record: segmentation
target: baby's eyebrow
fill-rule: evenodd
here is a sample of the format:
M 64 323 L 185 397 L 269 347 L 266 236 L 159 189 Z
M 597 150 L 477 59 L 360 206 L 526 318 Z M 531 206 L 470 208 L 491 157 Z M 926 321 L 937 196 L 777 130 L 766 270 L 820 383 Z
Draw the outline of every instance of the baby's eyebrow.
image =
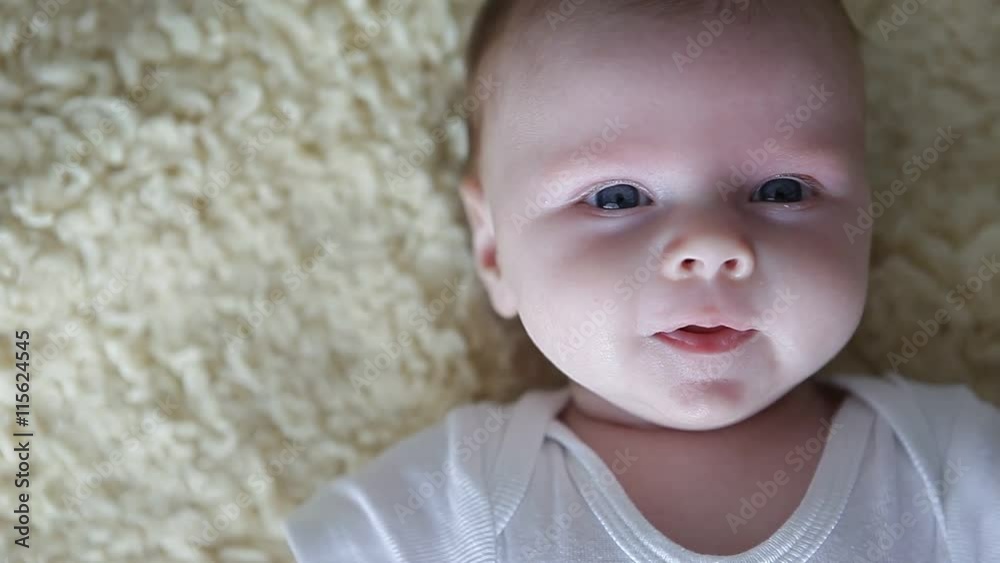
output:
M 654 150 L 648 145 L 624 141 L 617 145 L 609 145 L 604 151 L 588 152 L 586 145 L 581 145 L 560 149 L 547 154 L 543 151 L 538 158 L 539 165 L 529 181 L 535 183 L 551 183 L 556 181 L 580 184 L 616 175 L 647 178 L 670 176 L 682 176 L 694 172 L 690 163 L 671 155 L 669 150 Z
M 667 183 L 705 181 L 707 167 L 715 168 L 718 174 L 727 174 L 731 166 L 738 166 L 750 158 L 746 151 L 737 151 L 732 157 L 708 159 L 701 163 L 695 162 L 679 153 L 673 153 L 667 148 L 654 149 L 649 145 L 631 141 L 599 153 L 584 156 L 578 148 L 562 149 L 539 157 L 539 165 L 527 180 L 531 184 L 571 183 L 580 184 L 617 176 L 639 180 L 644 178 Z M 794 145 L 782 146 L 779 142 L 777 148 L 759 168 L 763 171 L 808 173 L 836 183 L 862 171 L 850 169 L 854 162 L 863 162 L 863 155 L 850 147 L 830 142 L 817 142 L 809 145 Z
M 766 9 L 766 0 L 620 0 L 608 14 L 613 15 L 621 14 L 629 10 L 645 10 L 651 17 L 663 17 L 667 19 L 677 15 L 717 16 L 727 9 L 744 18 L 749 22 L 753 19 L 754 15 L 762 9 Z
M 777 162 L 791 166 L 799 166 L 805 169 L 809 168 L 823 172 L 834 174 L 840 173 L 855 160 L 863 161 L 864 156 L 862 152 L 848 146 L 838 145 L 830 143 L 817 144 L 801 146 L 785 149 L 779 145 L 779 151 L 774 156 Z

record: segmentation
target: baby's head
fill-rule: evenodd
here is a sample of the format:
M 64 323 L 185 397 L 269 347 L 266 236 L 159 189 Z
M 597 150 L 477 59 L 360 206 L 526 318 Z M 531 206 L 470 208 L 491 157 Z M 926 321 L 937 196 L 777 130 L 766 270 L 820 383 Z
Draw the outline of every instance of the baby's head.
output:
M 493 89 L 470 121 L 470 161 L 460 190 L 472 231 L 477 269 L 497 313 L 506 318 L 518 316 L 535 345 L 573 381 L 573 398 L 581 408 L 603 418 L 684 429 L 712 429 L 739 422 L 762 410 L 823 367 L 847 343 L 860 321 L 866 297 L 870 235 L 844 232 L 870 197 L 864 174 L 864 100 L 860 62 L 849 20 L 837 0 L 704 1 L 660 0 L 491 0 L 478 20 L 468 52 L 470 93 L 481 80 L 493 80 Z M 730 326 L 710 336 L 698 327 Z

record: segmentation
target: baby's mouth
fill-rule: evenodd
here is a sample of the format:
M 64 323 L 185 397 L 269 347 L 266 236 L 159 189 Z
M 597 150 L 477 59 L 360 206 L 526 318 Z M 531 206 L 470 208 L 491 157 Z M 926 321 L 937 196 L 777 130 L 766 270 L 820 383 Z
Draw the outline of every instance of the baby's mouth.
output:
M 728 329 L 729 330 L 733 330 L 726 326 L 721 325 L 710 327 L 705 327 L 697 325 L 688 325 L 677 330 L 699 334 L 704 334 L 713 333 Z
M 749 341 L 757 334 L 757 330 L 738 330 L 725 325 L 706 326 L 694 325 L 687 325 L 669 332 L 660 332 L 653 335 L 660 341 L 685 351 L 706 354 L 720 353 L 738 348 Z

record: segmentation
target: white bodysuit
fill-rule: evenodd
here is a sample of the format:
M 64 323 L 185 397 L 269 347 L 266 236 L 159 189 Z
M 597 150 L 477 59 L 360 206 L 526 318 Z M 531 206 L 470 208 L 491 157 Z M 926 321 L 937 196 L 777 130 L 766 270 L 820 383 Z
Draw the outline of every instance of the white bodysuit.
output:
M 699 555 L 676 544 L 653 527 L 635 507 L 613 475 L 626 471 L 639 453 L 622 450 L 610 467 L 556 417 L 570 398 L 568 389 L 529 392 L 509 405 L 482 402 L 453 409 L 445 420 L 412 436 L 384 452 L 361 471 L 326 484 L 286 519 L 285 532 L 298 563 L 647 562 L 968 562 L 1000 562 L 1000 410 L 979 399 L 964 385 L 931 386 L 891 375 L 885 378 L 838 376 L 828 380 L 850 392 L 834 418 L 824 447 L 809 443 L 785 457 L 785 470 L 790 473 L 804 466 L 803 456 L 821 455 L 812 482 L 797 510 L 769 539 L 742 554 L 727 556 Z M 766 501 L 775 483 L 765 482 L 726 517 L 735 531 Z

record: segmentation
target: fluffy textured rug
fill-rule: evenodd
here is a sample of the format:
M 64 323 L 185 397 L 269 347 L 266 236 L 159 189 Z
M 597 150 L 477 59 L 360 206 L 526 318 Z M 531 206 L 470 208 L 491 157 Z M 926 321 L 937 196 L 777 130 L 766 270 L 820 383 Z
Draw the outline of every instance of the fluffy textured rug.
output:
M 85 2 L 44 0 L 2 4 L 0 22 L 0 363 L 13 374 L 16 329 L 30 331 L 30 488 L 14 488 L 15 442 L 9 431 L 0 436 L 2 548 L 11 561 L 94 562 L 167 561 L 290 562 L 279 524 L 321 482 L 357 468 L 383 448 L 440 418 L 453 405 L 479 399 L 509 400 L 527 388 L 561 383 L 515 324 L 496 320 L 474 275 L 455 182 L 467 144 L 461 122 L 461 50 L 479 0 L 210 1 Z M 998 174 L 1000 55 L 998 12 L 990 1 L 850 0 L 848 9 L 864 36 L 870 88 L 871 182 L 888 209 L 872 208 L 877 217 L 869 309 L 857 336 L 835 366 L 877 372 L 892 367 L 921 380 L 966 381 L 991 400 L 1000 400 L 1000 303 L 979 265 L 1000 251 Z M 15 547 L 15 493 L 30 493 L 30 550 Z M 0 400 L 14 427 L 13 376 Z M 931 322 L 942 310 L 949 318 L 934 332 Z M 951 129 L 955 142 L 937 140 Z

